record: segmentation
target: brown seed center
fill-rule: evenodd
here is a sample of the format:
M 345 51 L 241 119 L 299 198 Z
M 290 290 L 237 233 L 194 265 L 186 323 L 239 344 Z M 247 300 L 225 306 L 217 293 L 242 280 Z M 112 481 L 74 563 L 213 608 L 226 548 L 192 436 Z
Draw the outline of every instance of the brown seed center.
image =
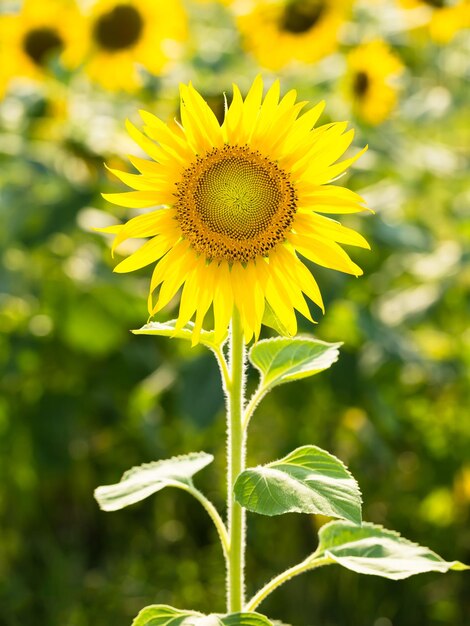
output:
M 35 65 L 40 66 L 45 66 L 51 55 L 60 51 L 63 44 L 62 39 L 54 29 L 49 27 L 40 27 L 27 32 L 23 40 L 23 48 L 25 52 Z
M 296 193 L 288 175 L 272 161 L 246 146 L 235 146 L 225 145 L 222 149 L 217 148 L 196 160 L 184 173 L 178 187 L 176 207 L 178 219 L 184 235 L 189 240 L 196 251 L 211 259 L 248 261 L 258 256 L 265 256 L 278 243 L 283 241 L 286 232 L 291 226 L 296 209 Z
M 139 41 L 144 25 L 141 15 L 136 8 L 128 4 L 118 4 L 113 9 L 99 17 L 94 26 L 93 34 L 96 42 L 103 48 L 111 52 L 115 52 L 121 50 L 131 47 Z
M 281 28 L 284 30 L 294 34 L 301 34 L 309 31 L 312 27 L 316 25 L 324 13 L 326 7 L 324 0 L 292 0 L 285 5 L 281 20 Z

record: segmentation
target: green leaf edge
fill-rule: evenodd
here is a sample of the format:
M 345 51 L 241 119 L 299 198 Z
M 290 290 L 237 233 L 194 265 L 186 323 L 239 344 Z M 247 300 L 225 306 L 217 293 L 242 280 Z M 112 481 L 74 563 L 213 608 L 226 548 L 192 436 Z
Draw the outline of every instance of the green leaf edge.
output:
M 132 330 L 131 332 L 136 335 L 148 335 L 165 336 L 171 338 L 184 339 L 193 342 L 193 332 L 195 325 L 193 322 L 188 322 L 182 329 L 176 330 L 175 326 L 178 320 L 174 319 L 166 322 L 149 322 L 139 329 Z M 199 339 L 199 343 L 211 348 L 218 348 L 219 344 L 215 342 L 215 332 L 211 331 L 201 330 Z M 224 343 L 228 335 L 227 335 L 221 343 L 220 345 Z
M 356 525 L 352 524 L 353 529 L 361 530 L 372 529 L 401 540 L 410 546 L 424 549 L 429 551 L 432 555 L 436 557 L 435 561 L 429 561 L 438 563 L 448 567 L 445 569 L 430 569 L 426 572 L 412 572 L 399 577 L 386 576 L 378 573 L 369 573 L 365 575 L 374 575 L 391 580 L 402 580 L 421 573 L 428 573 L 432 572 L 441 573 L 445 573 L 449 571 L 461 571 L 470 570 L 470 566 L 458 561 L 446 561 L 439 555 L 429 548 L 421 545 L 405 538 L 399 532 L 385 528 L 381 525 L 363 521 L 361 525 Z M 350 527 L 351 523 L 344 520 L 334 520 L 323 525 L 319 531 L 319 544 L 316 550 L 308 560 L 311 563 L 312 569 L 316 567 L 316 562 L 325 558 L 330 559 L 331 564 L 336 564 L 347 569 L 351 569 L 336 560 L 338 558 L 334 553 L 332 548 L 323 549 L 321 544 L 322 538 L 326 531 L 334 526 L 343 526 Z M 339 544 L 335 547 L 342 548 L 355 541 Z M 369 536 L 373 539 L 373 534 Z
M 267 626 L 272 626 L 272 622 L 265 616 L 256 612 L 240 612 L 228 614 L 218 614 L 214 613 L 207 615 L 194 611 L 182 610 L 176 609 L 168 605 L 149 605 L 140 611 L 133 621 L 132 626 L 154 626 L 161 622 L 157 622 L 153 625 L 152 621 L 158 619 L 158 615 L 154 615 L 156 611 L 163 612 L 162 620 L 166 617 L 165 612 L 169 617 L 161 626 L 164 624 L 169 626 L 173 621 L 183 619 L 184 626 L 190 626 L 191 622 L 186 622 L 186 618 L 194 617 L 199 619 L 204 618 L 209 618 L 214 626 L 217 623 L 227 626 L 258 626 L 262 625 Z M 176 624 L 182 624 L 179 620 Z M 254 617 L 255 620 L 249 619 Z
M 279 336 L 261 340 L 252 345 L 248 353 L 248 357 L 252 365 L 257 369 L 260 374 L 261 380 L 261 386 L 267 390 L 279 385 L 309 377 L 326 370 L 339 360 L 339 348 L 344 344 L 341 342 L 329 343 L 303 334 L 292 337 Z M 279 343 L 292 344 L 298 342 L 310 342 L 324 345 L 336 350 L 336 357 L 327 367 L 320 369 L 307 371 L 301 374 L 290 375 L 284 377 L 278 382 L 273 383 L 269 381 L 269 376 L 267 379 L 263 371 L 253 360 L 253 351 L 257 351 L 259 345 L 265 345 L 269 343 Z
M 236 492 L 238 482 L 245 472 L 259 468 L 275 466 L 296 453 L 305 449 L 314 449 L 327 454 L 339 463 L 345 471 L 349 478 L 353 480 L 356 486 L 360 503 L 359 512 L 359 517 L 354 519 L 348 518 L 338 518 L 338 520 L 348 520 L 360 526 L 362 522 L 362 502 L 363 504 L 362 493 L 359 484 L 343 461 L 331 453 L 317 446 L 308 444 L 299 447 L 280 459 L 268 463 L 263 465 L 259 465 L 253 468 L 246 468 L 237 478 L 234 486 L 235 498 L 240 505 L 252 512 L 269 517 L 290 513 L 313 514 L 323 514 L 319 512 L 303 511 L 297 508 L 292 508 L 282 513 L 275 513 L 271 514 L 261 513 L 251 508 L 247 508 L 239 499 Z M 289 463 L 284 463 L 284 465 L 289 465 Z
M 141 471 L 149 469 L 154 469 L 172 462 L 183 460 L 188 461 L 198 459 L 202 461 L 205 457 L 206 462 L 190 476 L 192 476 L 206 467 L 214 461 L 214 455 L 201 451 L 171 457 L 167 459 L 163 459 L 135 466 L 124 472 L 119 482 L 97 487 L 94 491 L 94 496 L 101 510 L 109 512 L 122 509 L 137 503 L 149 497 L 160 490 L 159 489 L 135 501 L 121 507 L 113 508 L 103 507 L 101 495 L 104 490 L 117 486 Z M 178 486 L 178 483 L 188 485 L 192 485 L 192 480 L 185 477 L 179 477 L 176 476 L 172 479 L 168 479 L 168 486 Z

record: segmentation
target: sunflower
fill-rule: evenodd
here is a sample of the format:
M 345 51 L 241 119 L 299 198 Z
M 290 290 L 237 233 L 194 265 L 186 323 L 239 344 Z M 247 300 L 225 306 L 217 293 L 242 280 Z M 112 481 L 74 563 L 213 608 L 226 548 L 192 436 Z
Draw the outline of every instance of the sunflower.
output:
M 339 29 L 344 22 L 350 9 L 351 0 L 252 0 L 241 4 L 238 11 L 236 3 L 233 8 L 238 14 L 237 21 L 246 49 L 252 52 L 262 66 L 277 70 L 294 60 L 308 63 L 312 63 L 335 51 L 337 47 Z
M 347 57 L 348 70 L 343 85 L 347 99 L 352 102 L 353 111 L 357 117 L 370 124 L 376 125 L 382 123 L 390 114 L 396 105 L 397 99 L 397 87 L 392 83 L 403 70 L 403 66 L 400 60 L 392 51 L 386 42 L 379 39 L 360 45 L 351 51 Z
M 4 53 L 2 57 L 2 75 L 9 80 L 15 77 L 25 77 L 36 80 L 43 80 L 50 72 L 50 65 L 54 58 L 59 58 L 64 67 L 71 69 L 80 63 L 83 54 L 84 26 L 83 19 L 74 2 L 65 0 L 44 0 L 40 2 L 33 0 L 26 0 L 20 13 L 16 15 L 7 15 L 0 17 L 0 36 Z
M 141 85 L 141 79 L 136 64 L 143 65 L 150 73 L 157 74 L 161 73 L 169 63 L 181 54 L 181 42 L 187 37 L 187 23 L 186 14 L 179 0 L 115 0 L 98 0 L 92 7 L 89 18 L 91 30 L 89 56 L 86 70 L 91 79 L 109 90 L 118 90 L 133 91 Z
M 165 307 L 182 287 L 177 328 L 183 327 L 195 316 L 193 339 L 196 343 L 207 312 L 212 306 L 216 339 L 224 336 L 235 305 L 240 315 L 246 342 L 258 337 L 265 312 L 273 315 L 289 335 L 295 335 L 297 327 L 295 309 L 313 322 L 304 294 L 323 310 L 322 298 L 316 281 L 304 263 L 305 259 L 322 266 L 358 276 L 363 273 L 339 244 L 370 248 L 361 235 L 323 214 L 353 213 L 366 210 L 361 197 L 346 188 L 329 184 L 352 164 L 366 148 L 353 157 L 337 162 L 353 140 L 353 130 L 346 131 L 347 123 L 332 123 L 313 128 L 325 105 L 321 103 L 299 116 L 305 102 L 296 103 L 296 91 L 289 91 L 281 100 L 279 81 L 273 84 L 263 100 L 263 82 L 257 77 L 244 100 L 236 86 L 222 126 L 193 85 L 181 85 L 181 126 L 170 127 L 148 112 L 141 112 L 145 135 L 128 122 L 130 135 L 153 160 L 131 157 L 131 161 L 140 174 L 110 170 L 122 181 L 136 191 L 103 195 L 108 201 L 131 208 L 157 207 L 153 211 L 138 215 L 124 224 L 102 229 L 116 235 L 113 247 L 130 238 L 151 237 L 146 243 L 117 265 L 116 272 L 130 272 L 155 263 L 149 293 L 149 313 L 153 315 Z
M 421 9 L 427 12 L 428 19 L 427 24 L 430 36 L 436 43 L 445 44 L 452 40 L 455 34 L 462 29 L 470 27 L 470 0 L 453 1 L 449 0 L 399 0 L 401 5 L 405 8 L 410 9 Z

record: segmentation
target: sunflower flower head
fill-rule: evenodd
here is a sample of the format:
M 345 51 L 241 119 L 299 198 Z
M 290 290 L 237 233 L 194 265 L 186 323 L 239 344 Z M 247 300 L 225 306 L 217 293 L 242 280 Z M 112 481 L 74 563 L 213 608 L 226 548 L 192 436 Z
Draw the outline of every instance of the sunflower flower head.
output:
M 237 15 L 237 22 L 245 48 L 253 54 L 262 66 L 276 71 L 294 61 L 313 63 L 335 51 L 338 45 L 339 32 L 350 11 L 352 0 L 248 0 L 239 4 L 234 3 L 234 10 Z
M 106 89 L 112 91 L 121 90 L 131 92 L 139 88 L 143 82 L 138 69 L 138 65 L 143 66 L 149 73 L 159 75 L 182 54 L 182 42 L 187 38 L 187 17 L 183 6 L 179 0 L 108 0 L 97 0 L 91 7 L 87 17 L 89 26 L 88 55 L 85 69 L 91 79 Z
M 292 89 L 281 99 L 279 81 L 274 82 L 263 99 L 263 82 L 258 76 L 244 99 L 236 85 L 222 125 L 192 84 L 181 86 L 181 123 L 172 127 L 148 112 L 140 112 L 144 123 L 143 133 L 128 122 L 129 133 L 150 158 L 130 157 L 138 174 L 110 170 L 134 191 L 103 195 L 113 203 L 136 209 L 154 209 L 137 215 L 124 224 L 102 229 L 116 235 L 113 248 L 129 238 L 149 238 L 147 242 L 118 264 L 114 271 L 128 272 L 154 264 L 149 296 L 149 314 L 153 315 L 162 309 L 180 292 L 177 328 L 181 328 L 194 318 L 193 342 L 197 342 L 206 314 L 212 309 L 216 340 L 224 337 L 235 307 L 240 315 L 246 342 L 258 337 L 266 315 L 273 316 L 289 336 L 297 331 L 296 310 L 313 322 L 305 296 L 324 310 L 319 288 L 305 261 L 358 276 L 363 273 L 339 244 L 369 248 L 362 235 L 323 214 L 345 214 L 366 210 L 361 197 L 348 189 L 329 183 L 347 169 L 362 153 L 338 162 L 353 140 L 353 130 L 346 131 L 347 123 L 332 123 L 315 127 L 324 105 L 320 103 L 301 115 L 306 102 L 296 102 L 296 92 Z
M 347 63 L 348 69 L 344 83 L 345 96 L 352 104 L 353 110 L 356 116 L 371 125 L 378 125 L 388 118 L 397 104 L 398 92 L 398 86 L 396 80 L 404 70 L 403 64 L 387 43 L 382 40 L 375 40 L 362 44 L 353 49 L 347 56 Z
M 51 62 L 57 59 L 66 69 L 73 69 L 82 61 L 85 26 L 83 18 L 73 0 L 45 0 L 39 3 L 34 0 L 25 0 L 19 13 L 14 15 L 0 15 L 0 39 L 3 51 L 0 73 L 9 80 L 18 77 L 42 81 L 51 74 L 50 69 Z M 60 21 L 56 18 L 60 13 Z
M 406 9 L 413 9 L 420 12 L 426 24 L 431 39 L 438 44 L 445 45 L 451 41 L 457 32 L 470 27 L 470 4 L 469 0 L 400 0 L 400 4 Z

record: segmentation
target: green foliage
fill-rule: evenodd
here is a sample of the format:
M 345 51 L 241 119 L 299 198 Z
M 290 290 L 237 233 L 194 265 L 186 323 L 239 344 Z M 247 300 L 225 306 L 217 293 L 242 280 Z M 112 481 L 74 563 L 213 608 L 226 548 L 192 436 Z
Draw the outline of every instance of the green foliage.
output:
M 361 523 L 361 497 L 359 487 L 350 473 L 341 461 L 329 453 L 315 446 L 310 445 L 301 447 L 279 460 L 266 465 L 248 469 L 240 474 L 235 485 L 235 495 L 238 502 L 247 509 L 260 514 L 272 516 L 290 512 L 313 513 L 350 520 L 357 523 Z
M 251 348 L 249 354 L 250 361 L 261 373 L 260 389 L 265 393 L 277 385 L 310 376 L 318 373 L 330 367 L 338 358 L 338 348 L 340 343 L 330 344 L 310 338 L 302 337 L 293 339 L 278 337 L 260 341 Z
M 191 341 L 193 340 L 192 334 L 192 330 L 194 327 L 194 323 L 190 322 L 183 328 L 175 330 L 176 320 L 172 320 L 167 322 L 149 322 L 141 328 L 132 332 L 137 335 L 148 335 L 161 336 L 173 338 L 185 339 Z M 219 345 L 214 341 L 214 331 L 210 331 L 202 330 L 200 335 L 199 342 L 211 349 L 218 349 Z
M 312 567 L 316 561 L 325 558 L 357 573 L 374 575 L 395 580 L 403 579 L 416 574 L 428 572 L 437 572 L 444 573 L 450 570 L 461 570 L 470 569 L 469 567 L 457 561 L 447 562 L 431 550 L 409 541 L 398 534 L 374 524 L 364 522 L 361 527 L 342 521 L 334 521 L 322 527 L 319 534 L 319 545 L 311 559 Z
M 217 614 L 204 615 L 194 611 L 182 611 L 166 605 L 155 605 L 144 608 L 133 621 L 132 626 L 271 626 L 272 624 L 266 617 L 258 613 L 251 612 L 235 613 L 223 615 Z
M 140 501 L 166 487 L 172 486 L 182 488 L 192 487 L 192 476 L 213 461 L 213 456 L 202 452 L 174 457 L 170 459 L 145 464 L 131 469 L 125 472 L 118 484 L 98 487 L 95 491 L 95 497 L 101 509 L 108 511 L 115 511 Z

